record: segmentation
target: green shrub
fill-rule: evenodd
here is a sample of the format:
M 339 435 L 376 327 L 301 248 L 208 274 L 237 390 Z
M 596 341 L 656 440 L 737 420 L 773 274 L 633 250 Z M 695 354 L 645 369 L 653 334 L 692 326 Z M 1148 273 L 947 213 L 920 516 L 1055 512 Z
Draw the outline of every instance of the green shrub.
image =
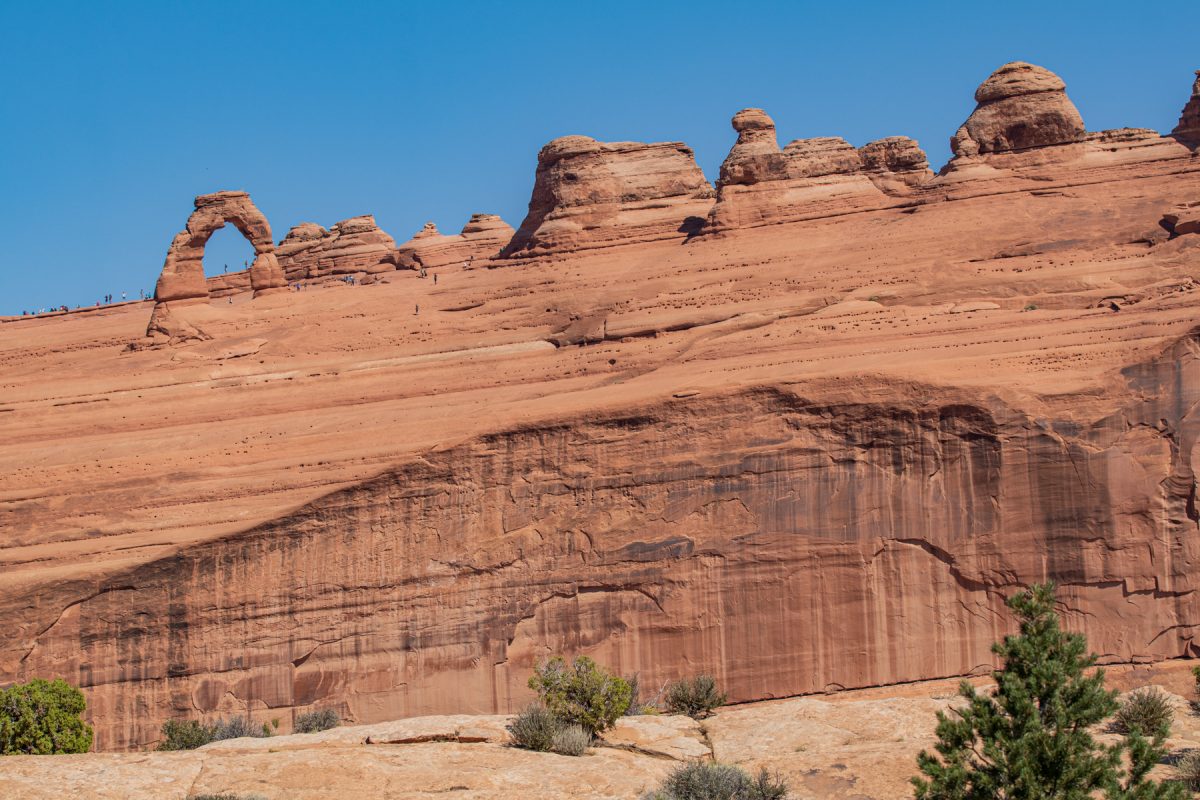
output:
M 559 729 L 554 733 L 552 743 L 552 751 L 559 754 L 571 756 L 581 756 L 588 750 L 592 742 L 592 737 L 579 724 L 560 724 Z
M 0 691 L 0 755 L 85 753 L 90 749 L 93 739 L 93 729 L 80 718 L 87 706 L 82 693 L 61 679 L 50 681 L 35 678 L 27 683 L 15 685 Z
M 598 666 L 587 656 L 579 656 L 569 666 L 562 657 L 554 657 L 535 668 L 535 674 L 529 678 L 528 686 L 537 693 L 543 705 L 560 721 L 579 725 L 593 738 L 612 726 L 616 720 L 628 709 L 631 701 L 631 687 L 625 679 L 613 675 Z
M 1191 791 L 1200 791 L 1200 750 L 1189 750 L 1181 755 L 1175 763 L 1175 768 L 1179 780 L 1187 786 Z
M 698 720 L 709 716 L 713 710 L 725 704 L 726 695 L 718 690 L 715 679 L 708 675 L 700 675 L 693 678 L 679 680 L 668 687 L 665 701 L 667 710 L 671 713 L 688 715 Z
M 334 728 L 340 724 L 340 718 L 334 709 L 327 708 L 300 714 L 296 718 L 293 730 L 296 733 L 313 733 Z
M 208 726 L 194 720 L 167 720 L 161 728 L 163 739 L 156 748 L 160 751 L 174 751 L 195 749 L 213 741 L 215 732 L 213 726 Z
M 556 717 L 546 708 L 538 704 L 533 704 L 517 715 L 507 726 L 516 747 L 542 752 L 551 751 L 554 745 L 554 737 L 562 726 Z
M 643 796 L 642 800 L 782 800 L 787 797 L 788 787 L 785 781 L 763 769 L 753 778 L 737 766 L 710 763 L 692 762 L 678 767 L 668 775 L 660 789 Z
M 1115 731 L 1124 734 L 1136 732 L 1147 738 L 1165 737 L 1169 736 L 1173 721 L 1173 710 L 1165 694 L 1154 687 L 1146 687 L 1134 691 L 1127 696 L 1114 716 L 1110 727 Z

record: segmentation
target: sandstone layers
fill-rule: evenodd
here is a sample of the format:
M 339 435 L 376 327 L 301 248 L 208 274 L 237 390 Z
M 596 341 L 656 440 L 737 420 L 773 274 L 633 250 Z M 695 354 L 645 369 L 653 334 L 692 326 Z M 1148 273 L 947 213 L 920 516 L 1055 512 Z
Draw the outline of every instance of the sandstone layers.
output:
M 1066 617 L 1109 662 L 1198 655 L 1196 463 L 1200 433 L 1200 337 L 1195 315 L 1200 235 L 1159 224 L 1200 197 L 1200 159 L 1178 141 L 1135 129 L 1086 135 L 1071 160 L 1041 159 L 1033 147 L 1025 168 L 965 155 L 961 167 L 932 178 L 910 140 L 884 140 L 856 151 L 828 138 L 779 151 L 765 113 L 746 112 L 720 187 L 735 225 L 713 236 L 668 229 L 709 199 L 668 192 L 641 218 L 601 177 L 606 157 L 662 188 L 690 173 L 691 157 L 670 145 L 588 145 L 538 175 L 557 204 L 577 182 L 606 186 L 598 206 L 556 206 L 527 233 L 551 258 L 520 258 L 511 269 L 445 271 L 436 285 L 407 274 L 385 285 L 328 287 L 236 305 L 204 305 L 203 333 L 179 348 L 137 349 L 145 314 L 134 308 L 3 323 L 0 423 L 0 680 L 62 676 L 85 688 L 102 750 L 151 745 L 164 718 L 250 712 L 269 717 L 327 705 L 359 723 L 432 712 L 510 712 L 529 700 L 525 680 L 535 659 L 552 652 L 586 653 L 652 686 L 685 673 L 712 672 L 738 701 L 966 674 L 990 663 L 989 645 L 1009 624 L 1001 599 L 1020 584 L 1051 577 L 1062 585 Z M 821 207 L 819 179 L 867 198 Z M 614 247 L 631 230 L 648 240 Z M 582 227 L 591 212 L 609 227 Z
M 329 231 L 314 223 L 302 223 L 292 228 L 278 247 L 279 261 L 289 281 L 313 279 L 334 275 L 365 273 L 369 274 L 393 270 L 392 255 L 395 249 L 395 243 L 391 236 L 380 229 L 372 215 L 362 215 L 338 222 Z
M 477 260 L 481 262 L 497 256 L 501 250 L 513 237 L 514 229 L 497 215 L 477 213 L 473 215 L 458 235 L 444 235 L 439 232 L 435 224 L 430 222 L 409 240 L 398 247 L 393 259 L 398 269 L 428 269 L 453 265 L 471 265 Z
M 731 122 L 739 137 L 721 167 L 717 190 L 717 201 L 710 214 L 707 225 L 708 232 L 800 219 L 807 215 L 836 213 L 845 208 L 886 204 L 885 191 L 907 194 L 907 189 L 932 177 L 924 154 L 913 140 L 901 136 L 868 144 L 861 153 L 839 136 L 795 140 L 780 150 L 773 120 L 761 109 L 749 108 L 736 113 Z
M 692 150 L 680 142 L 646 144 L 635 142 L 602 143 L 585 136 L 568 136 L 553 140 L 540 150 L 533 191 L 527 216 L 501 255 L 507 258 L 553 254 L 584 249 L 678 237 L 689 219 L 699 223 L 712 205 L 712 189 L 695 162 Z

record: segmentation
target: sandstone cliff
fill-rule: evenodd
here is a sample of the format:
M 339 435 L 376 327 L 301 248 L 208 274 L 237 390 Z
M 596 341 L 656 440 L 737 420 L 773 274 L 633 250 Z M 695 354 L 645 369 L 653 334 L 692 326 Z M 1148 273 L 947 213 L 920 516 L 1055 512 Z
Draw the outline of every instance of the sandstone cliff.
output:
M 632 142 L 602 143 L 585 136 L 565 136 L 551 142 L 540 150 L 533 192 L 527 216 L 500 256 L 510 258 L 542 255 L 682 236 L 691 219 L 698 223 L 711 206 L 712 189 L 695 162 L 692 150 L 678 142 L 647 144 Z
M 665 222 L 705 204 L 690 155 L 674 146 L 571 143 L 538 174 L 552 208 L 527 233 L 555 258 L 517 259 L 511 269 L 445 271 L 437 285 L 406 272 L 390 283 L 265 296 L 250 303 L 174 306 L 179 348 L 138 348 L 146 316 L 135 306 L 107 309 L 78 326 L 71 317 L 5 321 L 0 346 L 6 388 L 0 409 L 0 680 L 59 675 L 85 687 L 101 749 L 133 748 L 153 741 L 164 718 L 250 711 L 265 715 L 334 704 L 362 723 L 427 712 L 510 712 L 529 699 L 523 682 L 533 660 L 549 652 L 588 653 L 652 683 L 692 670 L 715 673 L 737 701 L 964 674 L 990 662 L 989 645 L 1004 626 L 1000 597 L 1018 584 L 1051 577 L 1062 584 L 1069 624 L 1086 632 L 1106 662 L 1195 656 L 1196 462 L 1200 351 L 1195 310 L 1200 237 L 1186 225 L 1200 191 L 1200 159 L 1176 139 L 1129 128 L 1041 146 L 1070 149 L 1070 160 L 1042 159 L 1032 150 L 962 156 L 956 168 L 931 179 L 913 142 L 892 138 L 856 150 L 838 139 L 805 140 L 780 151 L 765 113 L 749 112 L 722 175 L 720 204 L 776 193 L 777 205 L 747 203 L 720 236 L 688 236 Z M 638 213 L 619 187 L 666 193 Z M 870 202 L 819 200 L 846 186 Z M 566 190 L 577 183 L 598 186 L 596 203 Z M 332 238 L 309 227 L 292 244 Z M 995 158 L 1034 155 L 1025 167 Z

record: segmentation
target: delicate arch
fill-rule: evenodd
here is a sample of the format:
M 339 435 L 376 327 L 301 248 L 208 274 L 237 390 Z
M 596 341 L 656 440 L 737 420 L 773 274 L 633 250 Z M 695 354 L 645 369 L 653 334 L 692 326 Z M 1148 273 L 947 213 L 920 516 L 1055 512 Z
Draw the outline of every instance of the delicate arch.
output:
M 253 203 L 245 191 L 224 191 L 195 197 L 195 209 L 189 218 L 185 229 L 175 236 L 169 248 L 162 272 L 156 286 L 155 299 L 158 303 L 208 298 L 209 294 L 203 269 L 204 248 L 210 237 L 227 223 L 232 223 L 252 244 L 257 255 L 250 269 L 250 280 L 255 296 L 286 287 L 284 276 L 276 258 L 269 222 Z

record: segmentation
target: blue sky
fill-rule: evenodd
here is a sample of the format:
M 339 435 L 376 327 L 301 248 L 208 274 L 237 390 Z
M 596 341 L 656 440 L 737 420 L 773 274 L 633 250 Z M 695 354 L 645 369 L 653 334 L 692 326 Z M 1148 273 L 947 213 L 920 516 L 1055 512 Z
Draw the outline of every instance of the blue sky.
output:
M 1126 3 L 1076 2 L 1003 3 L 609 2 L 314 3 L 310 2 L 0 2 L 0 70 L 0 314 L 55 304 L 91 304 L 103 294 L 152 290 L 170 239 L 185 223 L 194 194 L 245 188 L 268 217 L 277 240 L 301 220 L 329 224 L 369 212 L 400 242 L 430 220 L 455 233 L 473 211 L 500 213 L 515 227 L 526 212 L 539 147 L 553 137 L 579 133 L 605 140 L 685 141 L 711 179 L 734 138 L 728 119 L 741 107 L 762 106 L 775 118 L 782 143 L 801 136 L 840 135 L 856 145 L 891 134 L 917 137 L 937 167 L 949 157 L 947 140 L 973 107 L 972 91 L 993 69 L 1010 60 L 1030 60 L 1060 73 L 1091 131 L 1126 125 L 1171 130 L 1185 101 L 1200 58 L 1195 29 L 1181 9 L 1153 16 Z M 239 267 L 251 250 L 229 226 L 213 236 L 206 271 Z

